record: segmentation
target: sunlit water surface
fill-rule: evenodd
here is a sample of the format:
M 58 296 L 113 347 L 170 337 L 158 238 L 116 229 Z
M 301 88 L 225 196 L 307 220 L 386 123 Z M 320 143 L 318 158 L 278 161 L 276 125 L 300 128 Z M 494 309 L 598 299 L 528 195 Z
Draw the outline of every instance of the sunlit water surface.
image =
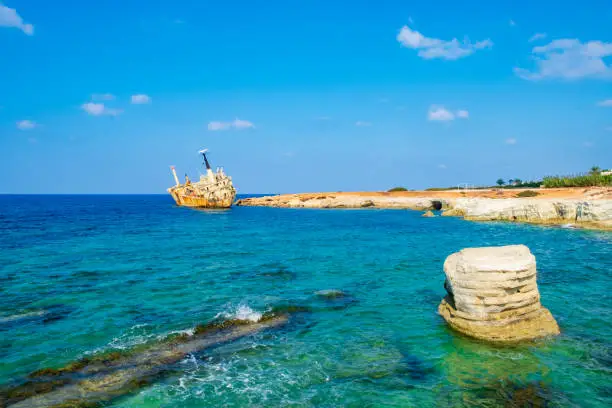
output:
M 126 349 L 221 316 L 245 316 L 288 304 L 312 307 L 310 312 L 295 314 L 287 326 L 258 334 L 185 358 L 168 375 L 130 395 L 112 401 L 111 407 L 289 406 L 293 407 L 522 406 L 528 400 L 551 406 L 612 406 L 612 234 L 502 223 L 473 223 L 454 218 L 422 218 L 419 212 L 399 210 L 309 210 L 237 207 L 223 211 L 198 211 L 175 207 L 168 196 L 0 196 L 0 384 L 19 382 L 30 372 L 45 367 L 56 367 L 97 352 Z M 450 254 L 464 247 L 526 243 L 537 257 L 539 286 L 543 301 L 561 325 L 561 337 L 518 347 L 494 347 L 461 337 L 448 329 L 435 310 L 444 293 L 442 262 Z M 315 291 L 339 289 L 348 296 L 334 300 L 317 297 Z

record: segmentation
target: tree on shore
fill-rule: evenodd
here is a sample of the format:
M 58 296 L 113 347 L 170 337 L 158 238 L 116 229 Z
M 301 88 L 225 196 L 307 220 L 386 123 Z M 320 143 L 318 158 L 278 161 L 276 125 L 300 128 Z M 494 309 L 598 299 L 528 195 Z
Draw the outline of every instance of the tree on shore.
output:
M 601 168 L 598 166 L 593 166 L 590 170 L 589 174 L 594 175 L 599 175 L 601 172 Z
M 499 178 L 496 182 L 498 186 L 499 185 L 500 187 L 504 185 L 505 183 L 505 181 L 504 180 L 500 178 L 500 180 Z

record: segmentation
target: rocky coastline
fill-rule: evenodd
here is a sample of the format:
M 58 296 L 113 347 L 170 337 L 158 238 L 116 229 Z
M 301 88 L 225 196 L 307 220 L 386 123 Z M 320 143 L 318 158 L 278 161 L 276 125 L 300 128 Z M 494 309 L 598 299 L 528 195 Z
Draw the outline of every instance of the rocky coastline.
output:
M 547 197 L 527 198 L 505 197 L 499 198 L 462 196 L 462 194 L 426 194 L 409 196 L 389 193 L 308 193 L 258 197 L 241 199 L 236 202 L 236 206 L 255 206 L 285 208 L 353 208 L 407 209 L 421 211 L 441 210 L 441 216 L 455 216 L 474 221 L 502 221 L 557 225 L 578 228 L 605 230 L 612 230 L 612 204 L 611 189 L 605 189 L 579 197 Z

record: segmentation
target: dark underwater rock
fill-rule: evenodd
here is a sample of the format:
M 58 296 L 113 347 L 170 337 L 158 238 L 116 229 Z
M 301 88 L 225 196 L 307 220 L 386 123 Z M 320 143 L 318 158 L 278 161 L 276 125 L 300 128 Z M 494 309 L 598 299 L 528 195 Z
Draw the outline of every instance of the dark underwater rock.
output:
M 137 346 L 130 350 L 119 352 L 114 351 L 74 361 L 61 368 L 46 368 L 32 372 L 26 382 L 0 390 L 0 407 L 30 408 L 45 407 L 78 407 L 97 406 L 121 396 L 135 391 L 166 375 L 172 371 L 172 366 L 188 355 L 215 346 L 264 330 L 284 325 L 288 320 L 288 314 L 267 313 L 257 322 L 235 320 L 217 321 L 196 327 L 192 334 L 184 333 L 171 335 L 160 341 L 150 344 Z

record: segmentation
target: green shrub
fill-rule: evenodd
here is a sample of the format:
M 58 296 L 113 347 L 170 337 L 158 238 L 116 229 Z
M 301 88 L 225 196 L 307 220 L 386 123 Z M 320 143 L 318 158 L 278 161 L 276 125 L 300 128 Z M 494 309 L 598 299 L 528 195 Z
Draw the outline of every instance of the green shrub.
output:
M 550 176 L 544 177 L 543 183 L 543 187 L 548 188 L 578 187 L 607 186 L 612 186 L 612 175 L 591 174 L 585 174 L 570 176 Z
M 528 190 L 520 192 L 515 196 L 521 198 L 530 197 L 534 197 L 539 195 L 539 193 L 535 191 L 531 190 Z
M 516 189 L 533 188 L 537 188 L 541 187 L 542 183 L 541 181 L 530 181 L 528 182 L 521 182 L 517 184 L 509 184 L 501 187 L 501 188 L 508 189 Z M 498 188 L 497 186 L 495 187 L 491 187 L 494 188 Z
M 395 187 L 390 189 L 389 188 L 388 192 L 394 192 L 409 191 L 406 188 L 402 187 Z

